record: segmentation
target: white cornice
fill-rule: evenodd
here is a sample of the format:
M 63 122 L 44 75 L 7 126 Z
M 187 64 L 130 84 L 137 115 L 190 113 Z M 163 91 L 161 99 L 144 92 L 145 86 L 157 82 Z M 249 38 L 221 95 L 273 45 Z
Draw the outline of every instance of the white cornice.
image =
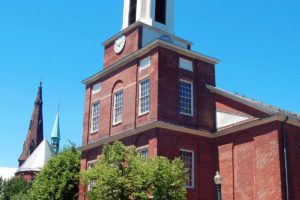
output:
M 202 130 L 198 130 L 185 127 L 167 123 L 159 121 L 153 122 L 129 131 L 124 132 L 105 138 L 103 138 L 90 144 L 84 145 L 79 150 L 84 151 L 92 149 L 102 145 L 110 143 L 114 141 L 123 139 L 155 128 L 159 128 L 173 131 L 180 132 L 207 138 L 213 139 L 218 138 L 223 136 L 241 131 L 258 126 L 276 121 L 283 122 L 299 127 L 300 127 L 300 122 L 293 119 L 289 119 L 286 121 L 287 117 L 283 115 L 275 115 L 273 116 L 248 122 L 226 129 L 221 130 L 214 133 L 212 133 Z
M 197 130 L 176 125 L 166 123 L 158 121 L 154 122 L 152 122 L 148 124 L 136 128 L 136 129 L 124 132 L 105 138 L 103 138 L 99 140 L 81 147 L 80 148 L 81 151 L 85 151 L 105 144 L 110 143 L 114 141 L 123 139 L 143 132 L 148 131 L 155 128 L 159 128 L 164 129 L 181 132 L 187 133 L 204 137 L 211 138 L 213 137 L 213 135 L 207 131 Z
M 87 85 L 109 74 L 119 68 L 139 57 L 140 57 L 148 53 L 154 48 L 158 47 L 162 47 L 167 49 L 172 50 L 178 53 L 192 58 L 197 59 L 213 64 L 216 64 L 220 61 L 216 59 L 196 52 L 183 48 L 158 39 L 157 39 L 152 42 L 141 49 L 138 50 L 127 56 L 115 63 L 109 66 L 103 70 L 96 74 L 84 80 L 83 83 Z

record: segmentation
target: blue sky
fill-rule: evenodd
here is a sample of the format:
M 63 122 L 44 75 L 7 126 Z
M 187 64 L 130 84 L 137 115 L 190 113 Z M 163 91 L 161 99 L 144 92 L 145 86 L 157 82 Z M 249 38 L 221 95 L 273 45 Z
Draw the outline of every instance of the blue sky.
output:
M 56 1 L 50 0 L 31 0 L 27 1 L 15 0 L 1 1 L 0 12 L 0 102 L 0 167 L 15 167 L 25 139 L 39 82 L 42 76 L 43 83 L 44 113 L 44 133 L 46 138 L 50 139 L 51 130 L 53 125 L 58 102 L 61 104 L 61 124 L 62 146 L 68 144 L 68 139 L 80 145 L 83 119 L 84 87 L 80 81 L 102 69 L 103 55 L 103 48 L 101 43 L 119 31 L 121 27 L 123 1 L 85 0 L 87 1 L 71 0 Z M 295 0 L 284 1 L 280 0 L 267 1 L 263 0 L 241 1 L 194 0 L 184 1 L 175 0 L 175 34 L 194 43 L 193 50 L 218 58 L 222 61 L 216 67 L 218 87 L 231 91 L 235 91 L 248 96 L 285 109 L 300 113 L 299 101 L 300 59 L 300 2 Z

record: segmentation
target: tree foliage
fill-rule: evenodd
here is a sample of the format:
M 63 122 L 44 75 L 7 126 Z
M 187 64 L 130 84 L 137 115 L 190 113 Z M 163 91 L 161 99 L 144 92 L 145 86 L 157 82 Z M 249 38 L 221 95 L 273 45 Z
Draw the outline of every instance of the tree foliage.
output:
M 31 185 L 31 184 L 19 178 L 13 177 L 15 178 L 9 179 L 11 180 L 3 181 L 2 179 L 2 184 L 3 190 L 2 188 L 3 196 L 2 198 L 5 200 L 11 200 L 13 196 L 20 194 L 26 194 L 29 189 Z
M 120 142 L 116 142 L 112 145 L 105 145 L 103 149 L 103 153 L 92 169 L 83 172 L 83 178 L 86 184 L 91 186 L 88 194 L 89 200 L 146 200 L 150 199 L 159 200 L 181 200 L 185 199 L 186 190 L 185 187 L 186 175 L 183 162 L 179 159 L 171 161 L 164 157 L 144 158 L 136 153 L 135 147 L 126 147 Z
M 70 200 L 77 199 L 78 193 L 79 176 L 80 166 L 80 154 L 74 146 L 65 149 L 60 153 L 49 160 L 40 173 L 37 175 L 29 192 L 30 199 L 35 200 Z

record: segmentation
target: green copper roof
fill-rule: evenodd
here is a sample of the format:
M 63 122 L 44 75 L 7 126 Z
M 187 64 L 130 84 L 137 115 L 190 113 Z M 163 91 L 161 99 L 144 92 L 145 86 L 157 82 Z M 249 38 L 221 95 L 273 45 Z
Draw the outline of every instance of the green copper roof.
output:
M 56 116 L 54 124 L 52 131 L 51 138 L 60 138 L 60 133 L 59 118 L 59 113 L 57 113 Z

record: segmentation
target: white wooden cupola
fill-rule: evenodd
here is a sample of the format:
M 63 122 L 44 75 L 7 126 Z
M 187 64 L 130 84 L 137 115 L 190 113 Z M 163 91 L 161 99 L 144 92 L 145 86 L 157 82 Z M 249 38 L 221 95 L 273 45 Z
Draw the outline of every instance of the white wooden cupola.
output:
M 122 29 L 126 28 L 137 21 L 139 21 L 151 26 L 167 32 L 174 35 L 174 0 L 124 0 L 124 5 L 123 24 Z

